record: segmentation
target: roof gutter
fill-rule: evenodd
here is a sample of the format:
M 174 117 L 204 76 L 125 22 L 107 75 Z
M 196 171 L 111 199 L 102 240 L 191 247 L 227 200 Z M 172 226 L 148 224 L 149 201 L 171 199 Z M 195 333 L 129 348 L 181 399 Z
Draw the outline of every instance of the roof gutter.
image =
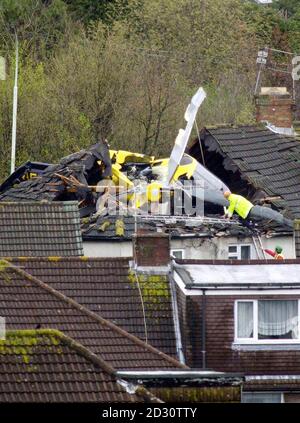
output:
M 201 331 L 202 343 L 201 341 L 202 347 L 202 369 L 206 369 L 206 292 L 204 288 L 202 291 L 202 320 L 201 324 L 202 326 Z
M 176 288 L 176 284 L 173 276 L 174 268 L 173 263 L 173 259 L 171 262 L 171 268 L 169 274 L 170 287 L 172 307 L 172 311 L 175 334 L 176 348 L 178 360 L 181 362 L 179 363 L 185 364 L 185 359 L 183 350 L 181 334 L 179 318 L 178 306 Z
M 257 283 L 241 284 L 240 283 L 227 285 L 219 283 L 219 284 L 212 283 L 210 284 L 186 284 L 185 287 L 188 290 L 192 290 L 196 289 L 201 290 L 212 290 L 216 289 L 229 290 L 241 290 L 245 289 L 249 290 L 253 289 L 254 290 L 278 290 L 278 288 L 290 289 L 293 290 L 300 289 L 300 285 L 298 281 L 297 283 L 292 283 L 288 284 L 284 283 L 260 284 Z

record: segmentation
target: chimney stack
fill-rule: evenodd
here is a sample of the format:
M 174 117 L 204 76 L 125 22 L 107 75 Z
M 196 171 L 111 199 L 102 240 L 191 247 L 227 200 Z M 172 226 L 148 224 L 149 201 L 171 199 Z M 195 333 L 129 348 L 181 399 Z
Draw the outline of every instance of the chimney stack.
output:
M 134 259 L 137 266 L 147 267 L 149 266 L 153 267 L 158 266 L 168 266 L 170 262 L 170 239 L 169 235 L 164 233 L 158 232 L 142 231 L 138 231 L 133 237 L 133 241 Z
M 293 127 L 293 116 L 294 102 L 286 87 L 262 87 L 259 95 L 255 96 L 256 102 L 256 118 L 257 122 L 267 122 L 278 130 L 279 133 L 290 134 L 294 134 Z

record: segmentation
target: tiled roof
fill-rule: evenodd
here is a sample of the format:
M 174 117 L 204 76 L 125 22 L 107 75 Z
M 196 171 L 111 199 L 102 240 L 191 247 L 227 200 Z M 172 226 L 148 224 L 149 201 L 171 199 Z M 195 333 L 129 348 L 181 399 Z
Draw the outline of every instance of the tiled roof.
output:
M 0 315 L 6 319 L 7 330 L 24 329 L 51 328 L 60 330 L 68 336 L 81 343 L 92 352 L 117 369 L 139 369 L 170 368 L 183 367 L 178 362 L 131 334 L 120 328 L 110 321 L 103 318 L 97 314 L 52 288 L 37 278 L 27 273 L 22 269 L 13 265 L 2 259 L 0 265 Z M 66 268 L 65 273 L 69 274 Z
M 142 398 L 134 393 L 130 394 L 118 383 L 113 371 L 101 360 L 94 356 L 81 345 L 56 330 L 25 330 L 7 332 L 5 340 L 0 341 L 0 403 L 23 402 L 126 402 L 141 402 Z
M 82 235 L 84 240 L 94 239 L 101 240 L 114 240 L 118 241 L 131 240 L 133 235 L 135 231 L 135 220 L 134 216 L 118 215 L 110 215 L 106 216 L 100 216 L 96 219 L 87 217 L 81 218 L 81 223 Z M 142 222 L 140 218 L 137 215 L 137 223 L 139 228 L 147 228 L 147 230 L 151 230 L 156 231 L 155 225 L 146 222 Z
M 150 344 L 167 354 L 176 357 L 176 346 L 170 292 L 168 279 L 166 274 L 146 275 L 138 275 L 141 291 L 139 291 L 135 275 L 129 268 L 129 258 L 112 258 L 108 259 L 96 258 L 62 258 L 52 259 L 28 258 L 30 259 L 13 260 L 14 264 L 23 268 L 26 272 L 31 274 L 104 318 L 113 322 L 125 330 L 135 335 L 141 339 L 146 341 L 146 334 Z M 145 311 L 145 319 L 144 321 L 143 306 Z
M 0 257 L 37 256 L 79 256 L 83 254 L 82 239 L 80 228 L 80 221 L 77 202 L 57 202 L 53 203 L 41 202 L 13 203 L 0 202 Z
M 279 391 L 283 390 L 292 391 L 294 390 L 299 391 L 300 383 L 300 379 L 298 375 L 284 375 L 276 376 L 268 375 L 268 376 L 265 375 L 261 376 L 256 376 L 246 377 L 246 381 L 243 388 L 244 391 L 274 391 L 275 389 Z
M 111 169 L 108 154 L 108 149 L 106 143 L 98 143 L 86 149 L 72 154 L 61 159 L 60 164 L 50 165 L 43 171 L 42 175 L 16 184 L 0 194 L 0 201 L 37 201 L 46 200 L 48 201 L 59 200 L 63 195 L 71 200 L 79 200 L 88 198 L 87 192 L 87 188 L 83 187 L 79 188 L 72 194 L 67 192 L 66 186 L 64 182 L 57 174 L 67 177 L 75 177 L 78 181 L 84 185 L 88 185 L 89 182 L 94 183 L 93 178 L 97 175 L 98 179 L 101 170 L 96 161 L 103 160 L 106 164 L 106 168 L 103 172 L 102 176 L 110 174 Z
M 289 213 L 292 217 L 300 217 L 300 144 L 298 139 L 277 134 L 262 126 L 244 126 L 242 127 L 231 127 L 205 128 L 202 132 L 201 139 L 203 139 L 205 147 L 205 154 L 212 152 L 221 154 L 224 159 L 223 163 L 225 170 L 240 171 L 242 178 L 256 189 L 262 190 L 268 196 L 272 197 L 281 196 L 281 200 L 273 201 L 274 205 L 282 209 L 287 209 Z M 208 167 L 220 177 L 224 176 L 218 167 L 216 156 L 212 154 Z M 197 139 L 190 148 L 190 154 L 197 158 L 197 151 L 199 143 Z M 229 188 L 234 189 L 231 185 L 229 180 Z

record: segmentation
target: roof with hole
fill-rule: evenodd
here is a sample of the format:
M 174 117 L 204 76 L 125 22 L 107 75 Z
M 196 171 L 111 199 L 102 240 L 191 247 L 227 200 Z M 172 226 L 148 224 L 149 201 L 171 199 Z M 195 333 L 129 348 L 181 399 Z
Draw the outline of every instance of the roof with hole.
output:
M 201 134 L 201 138 L 204 143 L 204 155 L 207 159 L 206 166 L 218 176 L 224 179 L 224 171 L 239 172 L 245 187 L 243 194 L 247 193 L 246 187 L 250 185 L 256 190 L 261 190 L 269 197 L 282 197 L 272 202 L 276 207 L 287 212 L 293 218 L 300 216 L 300 144 L 297 138 L 276 134 L 263 126 L 263 125 L 252 126 L 204 128 Z M 201 157 L 198 140 L 194 140 L 188 152 L 201 161 Z M 222 169 L 220 169 L 216 153 L 220 154 L 223 158 Z M 231 184 L 233 179 L 230 175 L 228 181 L 230 189 L 234 192 L 237 188 Z

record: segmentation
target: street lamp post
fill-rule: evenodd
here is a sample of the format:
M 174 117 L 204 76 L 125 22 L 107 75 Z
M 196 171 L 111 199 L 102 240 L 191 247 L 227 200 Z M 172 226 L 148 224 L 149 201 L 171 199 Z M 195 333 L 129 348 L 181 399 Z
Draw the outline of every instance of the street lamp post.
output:
M 15 55 L 15 78 L 13 94 L 13 108 L 12 129 L 12 138 L 11 159 L 11 172 L 12 174 L 15 170 L 16 147 L 16 140 L 17 118 L 17 113 L 18 91 L 18 58 L 19 60 L 18 53 L 18 37 L 16 32 L 15 34 L 15 44 L 16 48 Z

